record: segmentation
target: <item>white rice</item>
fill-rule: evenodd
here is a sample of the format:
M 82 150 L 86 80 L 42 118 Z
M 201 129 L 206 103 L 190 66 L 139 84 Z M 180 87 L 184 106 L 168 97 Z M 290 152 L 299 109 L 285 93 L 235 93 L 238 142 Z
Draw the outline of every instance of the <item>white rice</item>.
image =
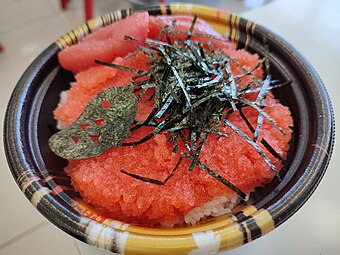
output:
M 64 104 L 67 100 L 67 91 L 63 91 L 60 93 L 60 97 L 59 104 Z M 67 127 L 66 126 L 66 125 L 61 122 L 58 119 L 57 124 L 57 129 L 61 130 Z
M 231 215 L 232 211 L 233 208 L 239 203 L 239 199 L 237 195 L 226 194 L 224 195 L 214 197 L 211 201 L 210 201 L 206 203 L 199 207 L 197 207 L 193 209 L 184 216 L 184 221 L 185 223 L 190 225 L 194 225 L 200 221 L 210 216 L 215 217 L 217 217 L 223 215 Z

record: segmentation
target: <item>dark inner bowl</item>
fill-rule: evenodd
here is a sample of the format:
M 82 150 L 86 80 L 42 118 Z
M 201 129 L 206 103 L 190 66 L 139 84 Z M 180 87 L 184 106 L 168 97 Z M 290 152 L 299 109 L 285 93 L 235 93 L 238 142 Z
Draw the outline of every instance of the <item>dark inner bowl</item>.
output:
M 334 123 L 332 110 L 328 96 L 320 80 L 312 67 L 295 50 L 279 37 L 262 27 L 257 25 L 251 38 L 248 50 L 252 52 L 256 52 L 263 56 L 265 51 L 263 40 L 266 39 L 270 52 L 270 72 L 273 78 L 282 81 L 292 81 L 289 85 L 274 90 L 275 96 L 284 104 L 290 108 L 294 120 L 293 137 L 290 146 L 289 154 L 285 164 L 285 170 L 280 173 L 281 181 L 277 177 L 269 184 L 256 190 L 248 202 L 259 208 L 269 209 L 273 215 L 275 226 L 279 225 L 299 209 L 312 193 L 323 176 L 329 161 L 333 145 L 334 135 Z M 53 44 L 44 51 L 25 72 L 12 95 L 6 115 L 5 126 L 5 146 L 7 158 L 13 174 L 19 184 L 18 177 L 27 169 L 32 169 L 41 176 L 50 175 L 56 177 L 46 183 L 53 190 L 57 185 L 70 186 L 70 181 L 63 171 L 67 162 L 57 156 L 49 149 L 47 141 L 51 135 L 57 131 L 56 122 L 53 118 L 53 111 L 57 106 L 60 92 L 68 88 L 70 83 L 74 80 L 72 73 L 60 68 L 56 57 L 59 50 L 57 44 Z M 63 217 L 68 214 L 76 223 L 78 219 L 77 212 L 72 206 L 72 198 L 80 196 L 72 190 L 66 190 L 58 194 L 51 203 L 57 204 L 64 213 L 62 215 L 47 208 L 38 208 L 47 218 L 67 232 L 81 240 L 85 239 L 84 234 L 74 230 L 72 224 Z M 245 43 L 246 20 L 241 19 L 240 26 L 241 37 L 239 43 L 239 47 L 243 47 Z M 31 198 L 30 190 L 25 190 L 26 197 Z M 322 153 L 318 146 L 329 153 Z M 306 182 L 302 182 L 304 178 L 308 178 Z

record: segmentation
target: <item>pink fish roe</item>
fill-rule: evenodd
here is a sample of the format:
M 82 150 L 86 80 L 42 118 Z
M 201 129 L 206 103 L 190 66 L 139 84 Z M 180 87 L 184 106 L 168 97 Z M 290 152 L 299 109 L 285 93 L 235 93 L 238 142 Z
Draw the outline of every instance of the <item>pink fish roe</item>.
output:
M 134 147 L 113 147 L 99 156 L 87 159 L 70 161 L 65 170 L 70 177 L 75 188 L 82 196 L 85 201 L 93 205 L 102 213 L 114 219 L 132 223 L 151 225 L 165 224 L 170 225 L 183 223 L 184 216 L 194 208 L 201 206 L 217 196 L 234 193 L 232 191 L 196 166 L 193 171 L 188 171 L 190 161 L 184 158 L 173 176 L 163 186 L 141 181 L 121 173 L 121 169 L 138 175 L 163 181 L 167 178 L 174 168 L 181 154 L 172 152 L 172 145 L 165 134 L 159 134 L 146 142 Z M 256 187 L 261 186 L 271 181 L 275 174 L 264 161 L 254 148 L 228 127 L 224 125 L 221 129 L 228 137 L 211 134 L 203 146 L 199 160 L 249 195 Z M 64 125 L 69 125 L 79 116 L 84 108 L 93 97 L 102 90 L 110 86 L 122 86 L 131 81 L 133 74 L 123 71 L 101 66 L 95 66 L 76 74 L 76 81 L 67 92 L 67 101 L 59 105 L 55 112 L 56 119 Z M 273 97 L 269 96 L 265 110 L 285 132 L 285 136 L 265 118 L 258 141 L 264 138 L 284 159 L 287 153 L 291 136 L 292 117 L 288 108 L 282 105 Z M 221 44 L 223 49 L 242 66 L 248 70 L 252 70 L 258 63 L 259 59 L 257 55 L 253 55 L 244 50 L 240 50 Z M 113 62 L 130 67 L 146 70 L 148 58 L 142 53 L 128 59 L 116 58 Z M 237 110 L 229 116 L 228 120 L 252 138 L 252 134 Z M 140 100 L 136 119 L 141 120 L 145 119 L 153 108 L 152 100 Z M 256 126 L 258 113 L 252 107 L 244 107 L 243 112 L 253 127 Z M 144 127 L 132 133 L 128 141 L 136 141 L 150 133 L 150 128 Z M 259 145 L 274 165 L 280 170 L 282 164 L 273 156 L 258 142 Z M 151 25 L 157 20 L 167 23 L 169 18 L 151 18 Z M 252 73 L 262 79 L 263 71 L 259 68 Z M 241 71 L 235 65 L 231 65 L 232 73 L 237 75 Z M 247 84 L 251 78 L 244 77 L 241 86 Z M 179 142 L 179 151 L 186 151 L 185 146 Z M 153 26 L 150 31 L 155 31 Z
M 103 61 L 113 61 L 118 56 L 123 56 L 136 50 L 136 44 L 142 44 L 149 32 L 149 18 L 148 13 L 144 12 L 136 13 L 131 16 L 116 23 L 114 23 L 90 34 L 80 43 L 67 48 L 60 52 L 59 56 L 58 56 L 60 64 L 65 68 L 72 71 L 77 72 L 85 70 L 90 66 L 95 66 L 94 59 L 99 59 Z M 136 40 L 125 40 L 123 36 L 129 36 Z

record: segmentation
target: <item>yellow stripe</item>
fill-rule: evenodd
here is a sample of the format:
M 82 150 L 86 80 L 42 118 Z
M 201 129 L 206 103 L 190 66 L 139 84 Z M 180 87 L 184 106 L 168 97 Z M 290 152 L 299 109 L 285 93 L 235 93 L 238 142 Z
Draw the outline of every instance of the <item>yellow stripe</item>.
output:
M 71 39 L 70 41 L 70 37 L 66 35 L 63 35 L 62 37 L 62 41 L 63 41 L 65 45 L 72 45 L 73 43 Z
M 186 5 L 180 4 L 170 4 L 171 14 L 174 15 L 181 15 L 185 14 L 188 15 L 193 14 L 192 9 L 192 5 L 190 4 L 184 4 Z
M 102 19 L 99 17 L 92 19 L 87 22 L 89 27 L 90 27 L 91 31 L 95 31 L 104 26 Z
M 251 215 L 257 211 L 257 208 L 255 206 L 251 205 L 248 205 L 242 208 L 242 210 L 244 215 L 248 217 L 249 216 Z
M 230 30 L 228 23 L 231 16 L 232 15 L 226 12 L 221 11 L 219 11 L 214 8 L 212 8 L 204 6 L 187 4 L 183 5 L 184 4 L 170 4 L 170 7 L 172 15 L 192 15 L 196 14 L 199 17 L 203 19 L 207 22 L 215 29 L 220 33 L 224 35 L 226 35 Z
M 236 247 L 243 245 L 243 234 L 239 226 L 239 224 L 235 223 L 233 223 L 227 227 L 218 231 L 215 232 L 218 232 L 221 236 L 221 242 L 220 251 L 224 251 L 229 250 Z
M 125 254 L 127 255 L 131 254 L 148 255 L 158 255 L 160 254 L 165 255 L 176 254 L 180 255 L 183 254 L 187 254 L 197 246 L 193 237 L 191 236 L 187 237 L 183 237 L 179 236 L 175 238 L 171 237 L 167 238 L 168 237 L 142 236 L 137 236 L 131 233 L 130 233 L 126 240 L 125 247 Z
M 228 21 L 232 18 L 232 29 L 233 33 L 232 37 L 234 41 L 237 41 L 239 37 L 239 32 L 238 25 L 241 17 L 224 12 L 220 12 L 213 8 L 208 8 L 204 6 L 195 5 L 187 4 L 171 4 L 170 7 L 172 15 L 193 15 L 195 14 L 206 21 L 221 34 L 225 35 L 230 32 L 230 28 L 228 25 Z M 71 39 L 69 35 L 61 36 L 56 42 L 60 49 L 62 49 L 73 44 L 76 37 L 78 41 L 81 41 L 89 32 L 88 28 L 85 23 L 81 24 L 81 25 L 70 32 L 73 35 Z M 121 19 L 121 12 L 114 12 L 116 13 L 111 13 L 104 16 L 95 18 L 88 21 L 87 23 L 91 30 L 91 31 L 95 31 L 104 26 L 108 24 L 108 15 L 110 15 L 115 18 Z M 162 14 L 166 16 L 166 9 L 163 4 L 160 8 Z M 105 20 L 105 24 L 103 24 L 102 18 Z
M 72 39 L 69 34 L 65 34 L 57 39 L 56 43 L 60 49 L 62 49 L 73 44 L 74 44 Z M 85 33 L 85 32 L 83 29 L 83 25 L 79 27 L 69 32 L 69 33 L 74 35 L 79 41 L 84 37 Z
M 251 27 L 251 25 L 252 25 L 250 21 L 247 21 L 246 28 L 246 37 L 245 48 L 247 49 L 248 46 L 250 41 L 249 31 Z
M 260 228 L 261 232 L 262 235 L 266 234 L 275 228 L 274 220 L 273 220 L 272 216 L 268 211 L 264 209 L 260 209 L 260 210 L 253 214 L 252 216 L 259 228 Z
M 220 33 L 228 38 L 230 35 L 231 30 L 229 26 L 229 21 L 231 17 L 231 14 L 221 11 L 217 11 L 216 14 L 216 24 L 213 24 L 213 27 Z
M 236 42 L 240 41 L 239 40 L 240 35 L 239 28 L 240 17 L 235 15 L 231 15 L 231 37 L 230 37 L 232 41 Z
M 77 37 L 79 41 L 83 39 L 86 35 L 86 33 L 83 28 L 83 26 L 80 26 L 73 30 L 74 33 Z
M 164 4 L 160 5 L 161 16 L 162 15 L 167 15 L 166 10 L 166 5 L 162 5 Z
M 125 244 L 125 255 L 134 254 L 138 251 L 138 254 L 148 254 L 152 255 L 161 254 L 167 255 L 168 254 L 186 254 L 193 250 L 198 249 L 198 245 L 192 235 L 178 236 L 174 238 L 174 236 L 168 238 L 167 236 L 150 236 L 146 235 L 140 236 L 130 232 Z M 243 245 L 243 234 L 237 222 L 232 224 L 228 226 L 214 231 L 213 233 L 217 240 L 220 240 L 219 251 L 224 251 Z M 249 241 L 251 237 L 250 230 L 245 226 Z
M 239 205 L 241 206 L 236 206 L 233 210 L 234 213 L 239 212 L 243 213 L 246 217 L 250 216 L 257 211 L 257 208 L 255 206 L 251 205 Z M 238 221 L 237 217 L 235 215 L 231 215 L 232 219 L 236 222 Z
M 235 23 L 236 34 L 235 32 L 236 36 L 236 41 L 239 42 L 240 36 L 240 27 L 239 29 L 240 17 L 238 16 L 236 16 L 235 21 L 236 25 Z
M 61 50 L 62 49 L 66 47 L 66 45 L 64 45 L 61 41 L 59 37 L 56 42 L 55 42 L 58 46 Z
M 244 206 L 239 206 L 235 208 L 235 211 L 238 211 L 243 213 L 246 217 L 250 216 L 257 211 L 257 208 L 255 206 L 251 205 L 242 205 Z
M 231 33 L 230 37 L 232 41 L 235 41 L 235 36 L 236 38 L 235 34 L 235 30 L 236 32 L 235 27 L 235 15 L 231 15 L 230 19 L 231 27 Z
M 248 48 L 250 43 L 250 39 L 252 38 L 255 27 L 256 26 L 255 23 L 251 22 L 252 21 L 247 21 L 246 28 L 246 36 L 245 49 L 247 49 Z

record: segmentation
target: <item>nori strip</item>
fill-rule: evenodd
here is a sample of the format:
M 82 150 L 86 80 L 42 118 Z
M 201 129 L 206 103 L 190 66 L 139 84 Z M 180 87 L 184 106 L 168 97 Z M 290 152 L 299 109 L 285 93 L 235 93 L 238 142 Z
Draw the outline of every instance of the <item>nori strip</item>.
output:
M 113 146 L 122 146 L 121 139 L 130 137 L 130 126 L 133 122 L 137 111 L 137 100 L 133 93 L 133 85 L 122 87 L 112 87 L 104 90 L 94 97 L 90 103 L 86 107 L 78 119 L 69 126 L 53 135 L 49 140 L 49 146 L 54 153 L 61 157 L 69 159 L 80 159 L 98 156 Z M 103 119 L 103 126 L 98 126 L 93 120 Z M 87 125 L 88 127 L 85 131 L 81 125 Z M 92 140 L 93 136 L 97 136 L 98 140 Z M 104 103 L 108 104 L 107 108 Z
M 164 181 L 159 181 L 159 180 L 146 177 L 145 177 L 135 174 L 130 173 L 122 169 L 120 172 L 134 178 L 145 182 L 149 182 L 158 185 L 165 185 L 168 180 L 172 177 L 182 161 L 182 157 L 180 157 L 171 173 L 170 174 Z

